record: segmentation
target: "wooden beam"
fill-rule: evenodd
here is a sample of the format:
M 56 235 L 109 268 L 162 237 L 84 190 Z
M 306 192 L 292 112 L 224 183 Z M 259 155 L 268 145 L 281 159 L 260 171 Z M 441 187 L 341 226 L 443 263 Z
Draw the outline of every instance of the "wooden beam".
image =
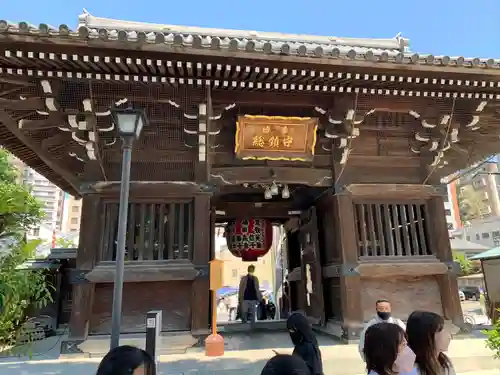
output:
M 197 149 L 186 149 L 182 145 L 183 149 L 154 149 L 151 145 L 151 149 L 134 149 L 132 162 L 154 163 L 171 162 L 173 157 L 178 161 L 185 160 L 190 163 L 198 158 L 198 153 Z M 211 154 L 212 167 L 230 165 L 235 165 L 236 162 L 247 166 L 252 164 L 252 161 L 245 161 L 237 160 L 232 152 L 224 151 L 212 151 Z M 104 149 L 103 159 L 110 163 L 121 163 L 121 154 L 118 149 L 114 148 Z M 313 161 L 313 165 L 317 167 L 323 167 L 331 166 L 331 156 L 328 154 L 315 154 Z M 300 162 L 295 164 L 300 165 Z M 305 164 L 308 166 L 311 164 Z
M 35 97 L 37 98 L 28 98 L 24 100 L 17 100 L 0 98 L 0 109 L 4 109 L 20 111 L 24 110 L 29 111 L 39 110 L 43 111 L 45 107 L 44 102 L 41 98 Z
M 65 120 L 59 112 L 51 112 L 45 119 L 39 120 L 35 120 L 21 119 L 18 124 L 19 129 L 29 131 L 34 131 L 50 129 L 60 127 L 65 127 Z
M 124 282 L 146 282 L 161 281 L 184 280 L 188 281 L 196 279 L 198 272 L 190 261 L 176 261 L 136 261 L 126 262 L 124 273 Z M 93 283 L 112 283 L 115 279 L 116 263 L 111 261 L 101 261 L 95 268 L 86 275 L 86 279 Z
M 271 183 L 275 181 L 288 184 L 301 184 L 322 187 L 326 186 L 328 187 L 332 185 L 332 176 L 331 169 L 320 169 L 308 167 L 271 167 L 243 166 L 241 167 L 213 168 L 211 169 L 213 183 L 222 185 L 229 181 L 232 184 L 241 184 L 246 182 L 251 183 Z
M 293 211 L 293 202 L 289 201 L 282 202 L 260 202 L 260 204 L 240 202 L 223 202 L 215 203 L 215 205 L 217 216 L 217 220 L 233 218 L 249 218 L 253 217 L 285 219 L 290 217 L 289 211 Z
M 222 90 L 213 90 L 212 97 L 214 103 L 220 103 L 224 104 L 231 103 L 236 103 L 237 105 L 280 106 L 305 107 L 313 107 L 325 105 L 332 102 L 333 94 L 324 94 L 319 95 L 315 94 L 300 94 L 281 92 L 278 94 L 271 92 L 234 91 Z
M 29 137 L 21 132 L 13 119 L 8 114 L 5 110 L 0 110 L 0 123 L 3 123 L 11 133 L 17 137 L 23 144 L 33 152 L 50 168 L 56 173 L 60 175 L 74 190 L 78 195 L 80 184 L 70 169 L 67 170 L 52 159 L 55 158 L 52 156 L 38 144 Z
M 419 200 L 424 199 L 428 199 L 435 196 L 440 196 L 435 187 L 431 185 L 407 184 L 351 184 L 346 187 L 346 191 L 351 194 L 353 198 L 360 198 L 364 199 L 368 198 L 373 199 L 382 199 L 386 198 L 395 199 L 414 199 Z
M 405 263 L 400 261 L 399 262 L 389 263 L 371 263 L 359 264 L 354 270 L 362 277 L 369 277 L 373 278 L 378 277 L 387 278 L 399 276 L 417 276 L 442 275 L 448 273 L 448 268 L 446 264 L 438 261 L 434 262 L 409 262 Z
M 42 140 L 42 148 L 47 149 L 58 146 L 65 147 L 68 143 L 72 142 L 72 138 L 70 137 L 69 132 L 64 132 L 62 131 L 50 137 L 46 138 Z

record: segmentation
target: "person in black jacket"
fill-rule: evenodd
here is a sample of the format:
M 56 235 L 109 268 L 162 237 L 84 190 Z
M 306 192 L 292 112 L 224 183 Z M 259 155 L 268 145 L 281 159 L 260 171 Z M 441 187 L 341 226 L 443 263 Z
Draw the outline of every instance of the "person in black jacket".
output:
M 317 340 L 307 319 L 304 315 L 299 312 L 293 312 L 287 320 L 287 326 L 294 348 L 293 354 L 302 358 L 309 368 L 311 375 L 323 375 L 322 358 Z

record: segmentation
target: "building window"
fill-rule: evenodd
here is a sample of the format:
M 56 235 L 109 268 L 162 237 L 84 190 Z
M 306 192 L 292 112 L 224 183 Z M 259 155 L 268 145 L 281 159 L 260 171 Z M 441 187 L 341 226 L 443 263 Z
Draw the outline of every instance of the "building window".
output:
M 237 269 L 233 269 L 232 272 L 232 277 L 235 278 L 238 276 L 238 271 Z
M 492 232 L 493 246 L 498 247 L 500 246 L 500 231 L 494 231 Z
M 484 239 L 488 239 L 490 236 L 490 234 L 488 233 L 482 233 L 482 238 Z
M 78 218 L 71 218 L 71 224 L 76 224 L 74 225 L 78 224 Z
M 33 232 L 33 236 L 39 236 L 40 232 L 40 228 L 34 228 L 32 232 Z
M 466 240 L 469 241 L 471 240 L 470 236 L 466 236 Z
M 480 235 L 478 234 L 476 234 L 476 240 L 480 240 Z
M 451 210 L 449 209 L 445 209 L 445 215 L 447 216 L 451 216 Z
M 74 213 L 78 213 L 79 211 L 79 206 L 72 206 L 72 212 Z

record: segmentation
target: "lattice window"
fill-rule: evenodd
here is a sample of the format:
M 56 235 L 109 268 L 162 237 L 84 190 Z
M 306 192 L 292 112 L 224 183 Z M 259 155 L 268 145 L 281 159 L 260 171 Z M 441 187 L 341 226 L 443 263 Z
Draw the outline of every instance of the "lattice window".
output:
M 426 225 L 427 214 L 425 203 L 393 204 L 364 204 L 355 204 L 356 221 L 358 244 L 358 256 L 416 256 L 431 255 L 431 250 L 428 244 L 428 235 Z
M 192 253 L 193 243 L 193 206 L 191 201 L 181 203 L 129 203 L 128 221 L 125 251 L 125 259 L 129 261 L 138 260 L 158 260 L 189 259 Z M 102 260 L 116 260 L 118 221 L 118 203 L 106 203 L 105 208 L 105 226 L 102 250 Z

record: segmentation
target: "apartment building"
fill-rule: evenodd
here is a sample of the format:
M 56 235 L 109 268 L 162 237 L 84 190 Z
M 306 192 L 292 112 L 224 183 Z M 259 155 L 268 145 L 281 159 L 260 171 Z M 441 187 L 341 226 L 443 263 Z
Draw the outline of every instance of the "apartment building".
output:
M 478 169 L 460 178 L 458 182 L 459 189 L 464 189 L 468 188 L 472 189 L 479 199 L 483 202 L 482 207 L 481 218 L 486 218 L 500 216 L 500 205 L 499 184 L 500 180 L 499 171 L 499 162 L 498 157 L 496 157 L 490 161 L 484 164 Z
M 445 211 L 446 219 L 448 226 L 448 230 L 451 231 L 461 227 L 460 213 L 459 211 L 457 195 L 457 187 L 455 183 L 451 183 L 447 185 L 442 185 L 440 188 L 443 195 Z
M 464 227 L 458 229 L 453 232 L 453 237 L 466 240 L 485 246 L 487 248 L 500 247 L 500 217 L 496 216 L 491 216 L 483 219 L 470 220 Z
M 61 216 L 61 228 L 62 232 L 66 233 L 71 232 L 78 232 L 80 229 L 82 203 L 82 199 L 76 199 L 70 195 L 65 193 L 63 198 L 63 202 Z
M 33 196 L 39 200 L 42 204 L 42 210 L 44 214 L 41 223 L 42 226 L 46 228 L 51 228 L 57 231 L 61 231 L 60 216 L 63 195 L 61 190 L 57 186 L 53 184 L 43 176 L 32 169 L 25 166 L 21 174 L 23 183 L 30 187 Z M 34 238 L 40 234 L 40 228 L 35 228 L 31 234 Z

